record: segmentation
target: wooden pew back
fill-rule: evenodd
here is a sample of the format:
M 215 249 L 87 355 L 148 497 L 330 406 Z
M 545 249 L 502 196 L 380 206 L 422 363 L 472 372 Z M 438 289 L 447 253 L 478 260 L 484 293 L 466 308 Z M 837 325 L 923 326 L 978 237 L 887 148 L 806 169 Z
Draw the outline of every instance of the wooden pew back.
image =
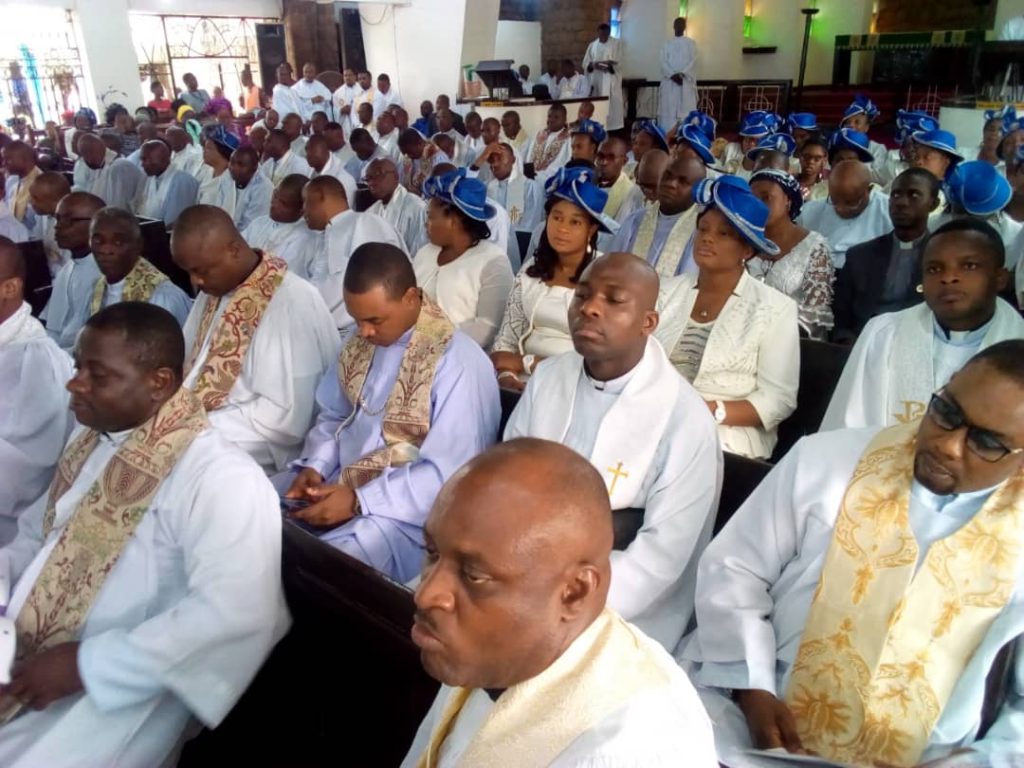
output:
M 187 273 L 176 265 L 172 258 L 169 242 L 170 236 L 166 229 L 164 222 L 143 217 L 137 217 L 143 238 L 143 256 L 158 269 L 170 278 L 172 282 L 183 290 L 190 296 L 195 297 L 195 292 Z
M 46 305 L 52 290 L 51 279 L 43 242 L 39 240 L 32 240 L 17 244 L 19 249 L 26 262 L 26 274 L 24 290 L 25 301 L 29 303 L 32 308 L 32 314 L 37 317 Z
M 847 359 L 851 348 L 847 346 L 800 338 L 800 372 L 796 411 L 779 426 L 777 444 L 771 460 L 778 461 L 802 437 L 818 431 Z

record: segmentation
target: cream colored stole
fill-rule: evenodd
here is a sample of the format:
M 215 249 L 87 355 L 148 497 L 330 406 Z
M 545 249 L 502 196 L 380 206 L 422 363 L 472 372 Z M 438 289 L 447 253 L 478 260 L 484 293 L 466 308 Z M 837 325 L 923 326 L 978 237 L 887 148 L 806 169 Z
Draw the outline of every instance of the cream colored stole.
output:
M 543 171 L 551 164 L 558 155 L 563 145 L 570 137 L 569 129 L 567 125 L 556 137 L 550 144 L 546 143 L 551 133 L 546 129 L 542 130 L 537 136 L 531 154 L 529 162 L 533 163 L 537 171 Z
M 624 173 L 620 173 L 614 184 L 604 189 L 608 194 L 608 198 L 603 211 L 607 216 L 617 219 L 620 208 L 626 197 L 636 185 Z
M 697 206 L 694 205 L 682 213 L 674 225 L 659 255 L 654 267 L 661 279 L 674 277 L 679 264 L 683 257 L 688 243 L 696 227 Z M 649 261 L 649 251 L 654 238 L 658 218 L 660 211 L 660 205 L 653 205 L 647 208 L 641 222 L 631 252 Z
M 968 523 L 954 534 L 933 544 L 915 574 L 919 550 L 908 520 L 915 445 L 919 420 L 883 429 L 868 445 L 854 472 L 845 495 L 784 698 L 795 716 L 803 746 L 832 761 L 863 764 L 883 762 L 898 766 L 916 766 L 963 670 L 1013 592 L 1024 532 L 1024 476 L 1018 474 L 998 488 Z
M 140 258 L 126 277 L 121 301 L 149 302 L 157 287 L 168 280 L 167 276 L 152 265 L 144 258 Z M 94 314 L 102 308 L 102 302 L 107 286 L 106 279 L 101 276 L 95 283 L 90 305 L 90 313 Z
M 378 477 L 385 469 L 404 465 L 416 460 L 421 446 L 429 431 L 431 412 L 431 392 L 437 366 L 452 339 L 454 327 L 440 307 L 424 295 L 419 316 L 401 362 L 397 378 L 386 404 L 381 428 L 386 446 L 361 458 L 353 464 L 342 468 L 341 481 L 353 490 Z M 338 365 L 339 383 L 355 409 L 367 410 L 362 395 L 376 346 L 354 334 L 341 353 Z
M 34 181 L 42 172 L 39 167 L 34 167 L 24 178 L 20 178 L 15 191 L 9 204 L 14 217 L 23 222 L 27 213 L 30 200 L 30 188 Z
M 458 763 L 466 768 L 529 768 L 547 766 L 577 738 L 639 694 L 670 685 L 670 677 L 645 649 L 634 628 L 607 607 L 554 663 L 538 675 L 503 692 Z M 435 768 L 438 764 L 438 753 L 473 690 L 456 689 L 432 736 L 426 751 L 419 759 L 418 768 Z

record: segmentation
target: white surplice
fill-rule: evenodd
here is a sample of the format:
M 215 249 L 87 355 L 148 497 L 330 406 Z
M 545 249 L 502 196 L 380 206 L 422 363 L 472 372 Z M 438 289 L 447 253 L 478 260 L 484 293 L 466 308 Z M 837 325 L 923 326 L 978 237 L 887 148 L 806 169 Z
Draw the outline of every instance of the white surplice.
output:
M 697 44 L 690 38 L 685 35 L 671 38 L 663 44 L 660 57 L 661 81 L 659 88 L 659 100 L 658 123 L 666 132 L 674 128 L 678 121 L 697 108 L 697 92 L 695 71 L 697 55 Z M 681 85 L 671 80 L 672 75 L 683 75 L 683 81 Z
M 204 168 L 206 167 L 203 161 L 203 152 L 201 148 L 189 142 L 181 151 L 172 153 L 171 162 L 171 166 L 179 170 L 187 173 L 199 180 Z
M 622 128 L 624 124 L 623 96 L 620 76 L 621 58 L 621 40 L 611 36 L 603 44 L 599 38 L 592 41 L 585 52 L 581 65 L 585 73 L 589 65 L 601 62 L 613 62 L 614 74 L 595 67 L 593 71 L 588 74 L 593 96 L 608 98 L 608 114 L 605 127 L 609 130 L 617 130 Z
M 224 405 L 208 414 L 211 424 L 230 442 L 249 453 L 266 471 L 279 470 L 296 457 L 313 420 L 316 387 L 323 373 L 336 362 L 340 349 L 340 339 L 328 311 L 316 290 L 301 278 L 289 271 L 269 302 L 250 344 L 239 374 Z M 200 292 L 184 327 L 186 350 L 192 350 L 207 301 L 218 302 L 215 317 L 184 385 L 194 387 L 232 293 L 218 299 Z
M 51 277 L 55 275 L 63 265 L 69 262 L 71 258 L 70 251 L 60 248 L 56 241 L 55 230 L 56 220 L 54 216 L 35 213 L 33 227 L 29 234 L 29 239 L 42 241 Z
M 367 212 L 378 215 L 393 226 L 403 239 L 408 253 L 414 254 L 428 242 L 426 231 L 426 204 L 422 199 L 410 193 L 399 184 L 395 190 L 390 201 L 386 204 L 381 200 L 376 200 Z
M 96 280 L 103 277 L 92 253 L 80 258 L 73 258 L 59 270 L 54 278 L 50 298 L 41 316 L 46 325 L 46 330 L 62 349 L 70 352 L 74 346 L 78 333 L 89 316 L 89 307 Z
M 728 695 L 728 689 L 761 689 L 782 697 L 787 689 L 790 669 L 796 656 L 841 505 L 854 469 L 877 428 L 820 432 L 797 443 L 750 496 L 706 550 L 697 575 L 696 631 L 685 639 L 677 655 L 699 689 L 715 727 L 720 759 L 734 767 L 760 764 L 745 757 L 733 758 L 732 751 L 750 746 L 748 729 L 740 710 Z M 920 762 L 925 763 L 964 745 L 985 752 L 1013 752 L 1024 740 L 1024 657 L 1018 649 L 1009 698 L 985 740 L 972 743 L 978 724 L 987 675 L 996 654 L 1006 642 L 1024 632 L 1024 564 L 1012 597 L 991 625 L 957 683 L 933 731 L 931 742 Z M 911 491 L 910 524 L 924 556 L 930 544 L 955 532 L 982 504 L 990 491 L 938 498 L 915 483 Z
M 834 268 L 838 270 L 844 266 L 848 249 L 853 246 L 870 240 L 892 231 L 893 227 L 888 211 L 888 196 L 877 190 L 871 190 L 867 207 L 857 216 L 851 219 L 845 219 L 838 216 L 831 203 L 825 200 L 813 200 L 804 204 L 797 222 L 812 231 L 818 232 L 827 240 L 832 253 Z
M 28 228 L 11 213 L 10 209 L 4 200 L 0 200 L 0 236 L 6 237 L 15 243 L 19 243 L 27 241 L 30 235 Z
M 285 85 L 282 83 L 278 83 L 273 87 L 271 96 L 272 108 L 279 113 L 280 119 L 282 122 L 288 114 L 295 114 L 301 116 L 302 110 L 302 106 L 297 94 L 293 91 L 291 86 Z
M 241 234 L 250 247 L 260 250 L 267 254 L 283 259 L 291 266 L 302 262 L 308 249 L 315 249 L 319 247 L 319 233 L 312 232 L 301 218 L 293 222 L 277 222 L 268 215 L 255 219 Z
M 184 325 L 190 311 L 192 300 L 184 291 L 170 280 L 166 280 L 156 287 L 147 303 L 163 308 L 172 314 L 180 325 Z M 123 301 L 123 293 L 126 280 L 124 279 L 114 284 L 108 284 L 102 276 L 97 282 L 102 281 L 104 285 L 100 308 L 105 308 Z
M 373 115 L 375 120 L 392 105 L 403 106 L 402 98 L 399 93 L 392 85 L 386 94 L 382 92 L 377 88 L 373 88 Z
M 345 168 L 345 162 L 337 155 L 332 153 L 321 171 L 317 171 L 311 168 L 310 179 L 316 178 L 322 175 L 331 176 L 335 178 L 341 183 L 345 190 L 347 201 L 354 206 L 357 189 L 357 183 L 355 179 Z
M 279 159 L 267 159 L 260 167 L 260 171 L 275 189 L 288 175 L 299 174 L 308 178 L 312 175 L 312 169 L 304 159 L 295 152 L 290 149 Z
M 194 176 L 169 166 L 160 176 L 146 176 L 135 202 L 135 213 L 139 216 L 162 221 L 169 229 L 184 209 L 197 203 L 199 184 Z
M 383 135 L 379 135 L 376 139 L 378 144 L 390 157 L 396 164 L 400 163 L 402 157 L 398 142 L 400 132 L 395 128 L 389 134 Z
M 669 650 L 673 650 L 686 629 L 692 615 L 697 561 L 710 538 L 722 479 L 722 459 L 715 423 L 701 396 L 671 366 L 659 342 L 650 337 L 643 360 L 623 377 L 600 383 L 587 376 L 581 356 L 574 351 L 540 362 L 505 428 L 504 439 L 529 436 L 558 441 L 589 458 L 608 485 L 613 509 L 644 508 L 643 525 L 626 549 L 612 553 L 612 582 L 607 604 Z
M 947 332 L 940 328 L 931 310 L 923 303 L 901 311 L 879 315 L 868 322 L 853 347 L 824 417 L 820 430 L 890 425 L 921 416 L 932 394 L 939 388 L 977 352 L 1000 341 L 1024 337 L 1024 319 L 1006 302 L 997 298 L 995 315 L 987 324 L 971 332 Z
M 357 84 L 350 86 L 343 83 L 339 88 L 334 91 L 332 98 L 332 104 L 336 121 L 342 126 L 345 138 L 349 136 L 356 126 L 357 117 L 355 113 L 356 97 L 362 93 L 362 88 Z M 350 108 L 349 114 L 343 114 L 342 109 L 346 106 Z
M 0 728 L 0 763 L 8 768 L 73 768 L 79 766 L 158 766 L 171 755 L 191 716 L 214 728 L 229 712 L 289 624 L 280 578 L 281 527 L 277 493 L 250 458 L 224 441 L 215 430 L 206 430 L 193 441 L 163 482 L 93 602 L 80 635 L 77 666 L 86 691 L 56 701 L 41 711 L 29 711 Z M 14 589 L 7 616 L 15 617 L 80 501 L 131 432 L 102 435 L 73 485 L 57 500 L 55 523 L 49 537 L 41 538 L 46 494 L 21 517 L 17 539 L 0 552 L 0 569 L 10 574 Z
M 25 302 L 17 311 L 0 324 L 0 410 L 0 545 L 10 542 L 17 533 L 17 516 L 45 491 L 50 482 L 70 427 L 69 396 L 65 386 L 73 373 L 72 361 L 47 334 L 41 323 L 32 317 L 29 305 Z
M 274 185 L 257 171 L 251 179 L 246 187 L 240 188 L 234 182 L 234 189 L 235 202 L 233 218 L 237 228 L 242 232 L 252 221 L 261 216 L 269 214 L 270 204 L 274 189 Z
M 309 83 L 303 77 L 291 87 L 293 95 L 300 109 L 300 115 L 304 122 L 309 122 L 315 112 L 323 112 L 330 121 L 334 119 L 332 99 L 332 94 L 329 88 L 316 79 Z M 323 100 L 314 104 L 313 99 L 318 97 Z M 282 119 L 285 114 L 281 113 Z
M 220 208 L 233 218 L 235 213 L 237 198 L 237 187 L 227 168 L 218 176 L 213 176 L 212 171 L 208 166 L 204 166 L 210 174 L 205 174 L 201 181 L 197 197 L 198 204 L 212 205 Z
M 108 149 L 102 166 L 98 169 L 91 169 L 82 158 L 75 162 L 73 191 L 81 191 L 88 192 L 100 198 L 109 206 L 131 210 L 139 190 L 144 182 L 145 174 L 125 158 L 118 157 L 114 152 Z

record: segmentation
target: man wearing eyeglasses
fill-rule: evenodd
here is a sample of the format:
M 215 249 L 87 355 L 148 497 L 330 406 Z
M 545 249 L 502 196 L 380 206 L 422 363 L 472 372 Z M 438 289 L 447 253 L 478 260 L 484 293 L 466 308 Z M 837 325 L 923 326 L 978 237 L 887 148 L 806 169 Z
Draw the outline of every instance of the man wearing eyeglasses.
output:
M 715 725 L 719 759 L 730 766 L 739 750 L 780 748 L 807 752 L 844 764 L 913 766 L 969 749 L 981 763 L 1019 755 L 1024 741 L 1024 653 L 1018 641 L 1006 664 L 996 658 L 1000 650 L 1024 632 L 1024 340 L 1001 341 L 977 354 L 932 397 L 923 417 L 896 426 L 820 433 L 800 441 L 759 486 L 706 550 L 697 574 L 696 630 L 681 652 Z M 986 679 L 995 668 L 993 692 L 986 690 Z
M 920 291 L 925 302 L 905 310 L 878 315 L 865 325 L 845 366 L 822 423 L 821 430 L 891 425 L 916 419 L 924 413 L 931 394 L 938 389 L 977 352 L 1002 340 L 1024 338 L 1024 321 L 1014 308 L 998 297 L 1010 278 L 1004 266 L 1005 250 L 1001 237 L 989 224 L 975 219 L 961 219 L 945 224 L 927 237 L 922 247 Z

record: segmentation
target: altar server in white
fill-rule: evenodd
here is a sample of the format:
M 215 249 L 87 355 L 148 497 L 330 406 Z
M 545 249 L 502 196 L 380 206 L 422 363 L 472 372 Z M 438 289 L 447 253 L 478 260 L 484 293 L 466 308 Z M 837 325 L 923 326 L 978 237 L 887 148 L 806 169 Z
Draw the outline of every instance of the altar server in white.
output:
M 598 37 L 589 44 L 582 61 L 582 67 L 589 76 L 591 85 L 591 95 L 608 98 L 608 115 L 604 125 L 609 131 L 620 130 L 624 124 L 623 97 L 619 69 L 621 60 L 621 41 L 610 36 L 611 28 L 606 22 L 598 26 Z
M 998 234 L 986 223 L 973 219 L 959 219 L 942 226 L 928 237 L 922 255 L 922 286 L 925 302 L 901 311 L 879 315 L 868 322 L 851 352 L 822 423 L 822 430 L 890 425 L 916 419 L 924 413 L 930 395 L 979 350 L 1005 339 L 1024 338 L 1024 321 L 1013 307 L 998 297 L 1010 278 L 1004 267 L 1004 247 Z
M 273 191 L 272 182 L 259 172 L 259 163 L 257 154 L 251 146 L 241 146 L 232 153 L 229 170 L 233 186 L 234 200 L 232 217 L 235 224 L 241 231 L 257 218 L 268 213 Z
M 260 166 L 260 172 L 275 188 L 286 176 L 296 173 L 309 177 L 312 171 L 307 161 L 292 149 L 290 140 L 283 130 L 277 129 L 271 131 L 265 143 L 263 162 Z
M 146 143 L 142 148 L 141 160 L 145 178 L 135 202 L 134 211 L 138 216 L 163 221 L 167 228 L 172 227 L 177 218 L 183 210 L 197 202 L 199 184 L 196 178 L 183 171 L 171 167 L 171 156 L 169 147 L 164 141 L 154 140 Z
M 123 303 L 107 308 L 91 318 L 76 347 L 77 371 L 68 385 L 73 410 L 80 424 L 64 451 L 51 487 L 23 517 L 16 540 L 0 552 L 0 566 L 14 585 L 6 615 L 15 621 L 19 660 L 10 685 L 0 688 L 0 763 L 11 768 L 68 768 L 79 765 L 155 766 L 174 763 L 177 744 L 193 718 L 213 729 L 230 711 L 289 624 L 280 582 L 280 516 L 276 494 L 253 461 L 212 429 L 199 401 L 181 383 L 184 348 L 180 327 L 166 311 L 148 304 Z
M 316 178 L 320 176 L 331 176 L 339 180 L 345 189 L 347 198 L 354 201 L 357 191 L 357 181 L 345 168 L 345 163 L 338 155 L 331 151 L 329 141 L 325 133 L 321 136 L 315 135 L 310 137 L 306 145 L 306 160 L 312 170 L 308 178 Z
M 124 208 L 130 210 L 144 181 L 144 175 L 136 166 L 107 148 L 105 143 L 97 136 L 92 134 L 84 134 L 79 141 L 79 158 L 75 165 L 73 190 L 87 192 L 98 197 L 108 205 Z
M 294 269 L 294 265 L 301 265 L 307 257 L 307 252 L 320 248 L 320 236 L 309 229 L 302 216 L 303 206 L 302 191 L 308 180 L 300 174 L 294 174 L 285 178 L 272 194 L 269 214 L 255 219 L 242 232 L 243 237 L 250 247 L 281 259 Z
M 371 195 L 375 202 L 369 207 L 368 212 L 379 216 L 392 225 L 402 238 L 408 253 L 414 254 L 428 242 L 426 227 L 426 204 L 423 199 L 407 191 L 400 183 L 398 169 L 393 161 L 384 159 L 372 160 L 367 168 L 365 178 Z
M 674 649 L 692 617 L 696 564 L 710 536 L 721 483 L 722 463 L 715 423 L 707 404 L 672 366 L 660 344 L 651 336 L 657 326 L 658 279 L 652 267 L 630 254 L 610 254 L 594 261 L 578 280 L 568 316 L 575 350 L 539 363 L 505 429 L 505 439 L 528 436 L 561 442 L 588 458 L 604 479 L 616 518 L 617 536 L 609 605 L 668 649 Z
M 697 108 L 696 66 L 697 52 L 696 42 L 685 35 L 687 19 L 680 17 L 674 20 L 673 25 L 674 36 L 664 43 L 660 54 L 661 77 L 658 122 L 663 131 L 668 132 L 683 118 Z
M 680 765 L 713 768 L 717 765 L 710 723 L 691 684 L 660 645 L 606 606 L 614 564 L 612 516 L 601 476 L 581 457 L 553 442 L 521 438 L 495 447 L 467 464 L 443 488 L 426 523 L 427 557 L 415 598 L 417 610 L 412 635 L 426 672 L 443 683 L 402 764 L 402 768 L 513 765 L 526 767 L 639 766 L 658 768 Z
M 308 61 L 303 67 L 303 77 L 292 86 L 292 92 L 299 106 L 299 115 L 305 123 L 309 123 L 314 113 L 318 111 L 324 112 L 330 117 L 333 110 L 332 101 L 332 93 L 323 83 L 316 79 L 316 66 Z

